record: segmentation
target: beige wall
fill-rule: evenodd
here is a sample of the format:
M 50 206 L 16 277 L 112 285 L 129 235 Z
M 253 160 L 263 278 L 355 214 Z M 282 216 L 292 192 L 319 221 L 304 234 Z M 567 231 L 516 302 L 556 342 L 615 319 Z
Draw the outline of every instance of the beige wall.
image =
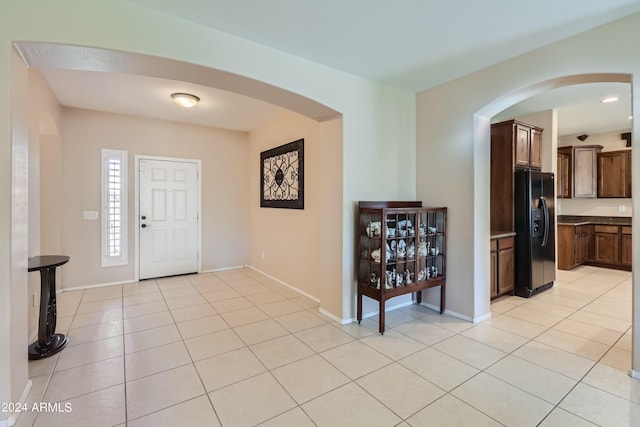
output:
M 246 170 L 249 146 L 246 133 L 92 111 L 63 108 L 61 197 L 62 203 L 62 251 L 72 259 L 64 268 L 62 287 L 66 288 L 129 281 L 134 279 L 135 252 L 134 245 L 136 231 L 134 213 L 135 155 L 141 155 L 182 158 L 201 160 L 202 271 L 245 265 L 248 259 L 248 198 L 244 196 L 249 183 Z M 101 185 L 101 148 L 128 150 L 129 168 L 129 263 L 125 266 L 101 268 L 101 220 L 83 220 L 83 211 L 100 211 Z
M 61 243 L 61 225 L 59 189 L 60 181 L 60 143 L 58 133 L 60 118 L 60 107 L 57 100 L 39 71 L 31 68 L 28 72 L 29 88 L 29 256 L 60 253 Z M 32 272 L 29 276 L 29 286 L 28 299 L 29 337 L 34 338 L 38 328 L 40 291 L 40 275 Z M 57 279 L 61 280 L 63 270 L 57 269 Z
M 559 214 L 568 215 L 574 215 L 631 217 L 633 212 L 633 206 L 632 199 L 628 198 L 618 198 L 614 199 L 604 198 L 598 198 L 594 199 L 558 199 Z M 595 145 L 603 145 L 602 151 L 611 151 L 631 149 L 626 147 L 626 141 L 619 138 L 621 133 L 629 132 L 631 129 L 623 129 L 623 130 L 590 135 L 586 141 L 581 142 L 574 136 L 567 136 L 559 139 L 558 146 Z
M 249 181 L 247 193 L 249 197 L 250 211 L 249 232 L 250 236 L 249 265 L 286 283 L 319 300 L 321 295 L 322 277 L 320 269 L 320 225 L 323 221 L 321 208 L 323 203 L 335 203 L 336 199 L 324 201 L 322 197 L 323 176 L 331 171 L 322 168 L 322 152 L 325 148 L 320 139 L 320 123 L 289 111 L 278 118 L 254 130 L 249 134 L 250 150 L 246 165 Z M 305 205 L 303 210 L 294 209 L 260 208 L 260 152 L 303 138 L 304 140 L 304 199 Z

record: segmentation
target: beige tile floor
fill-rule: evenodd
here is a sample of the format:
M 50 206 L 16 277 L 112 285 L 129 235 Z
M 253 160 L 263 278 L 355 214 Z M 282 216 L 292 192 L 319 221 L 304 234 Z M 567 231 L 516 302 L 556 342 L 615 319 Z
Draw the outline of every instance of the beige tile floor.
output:
M 25 413 L 18 419 L 18 426 L 274 426 L 582 426 L 640 426 L 640 382 L 627 376 L 631 358 L 631 273 L 583 267 L 570 272 L 558 271 L 558 285 L 530 300 L 509 296 L 492 304 L 492 318 L 476 325 L 448 316 L 442 316 L 422 306 L 412 305 L 387 313 L 387 331 L 383 337 L 377 333 L 377 318 L 366 319 L 360 324 L 339 325 L 319 313 L 316 303 L 249 269 L 163 279 L 60 294 L 58 330 L 67 334 L 71 343 L 62 353 L 44 360 L 29 362 L 33 385 L 30 402 L 69 402 L 72 409 L 69 413 Z

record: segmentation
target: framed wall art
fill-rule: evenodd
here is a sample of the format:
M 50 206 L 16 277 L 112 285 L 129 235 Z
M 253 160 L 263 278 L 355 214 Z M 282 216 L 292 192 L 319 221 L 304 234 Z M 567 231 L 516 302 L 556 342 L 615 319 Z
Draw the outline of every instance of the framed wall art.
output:
M 261 207 L 300 209 L 304 209 L 304 138 L 263 152 L 260 156 L 261 180 Z

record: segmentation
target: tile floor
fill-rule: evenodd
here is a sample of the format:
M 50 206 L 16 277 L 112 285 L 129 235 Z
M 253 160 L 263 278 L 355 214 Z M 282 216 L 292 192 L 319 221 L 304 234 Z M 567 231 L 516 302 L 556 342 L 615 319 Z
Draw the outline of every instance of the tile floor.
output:
M 422 306 L 412 305 L 387 313 L 387 333 L 378 335 L 376 318 L 365 319 L 361 324 L 340 325 L 319 314 L 316 303 L 249 269 L 171 278 L 60 294 L 58 330 L 69 335 L 70 346 L 54 357 L 29 363 L 33 385 L 30 402 L 70 402 L 71 413 L 25 413 L 18 419 L 18 426 L 261 426 L 544 426 L 640 426 L 640 382 L 629 377 L 631 342 L 631 273 L 584 266 L 571 272 L 558 271 L 558 286 L 528 300 L 510 296 L 492 304 L 493 318 L 476 325 L 448 316 L 441 316 Z

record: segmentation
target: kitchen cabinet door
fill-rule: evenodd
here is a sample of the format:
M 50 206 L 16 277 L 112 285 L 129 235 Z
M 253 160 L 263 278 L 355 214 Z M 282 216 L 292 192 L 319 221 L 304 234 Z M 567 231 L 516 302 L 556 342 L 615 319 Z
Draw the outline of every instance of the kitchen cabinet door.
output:
M 558 269 L 563 270 L 570 270 L 576 266 L 575 259 L 575 226 L 568 224 L 558 224 L 557 229 L 557 233 L 558 251 L 557 255 L 558 261 Z
M 598 196 L 597 188 L 598 180 L 597 157 L 602 147 L 600 146 L 588 146 L 584 147 L 573 147 L 573 198 L 594 198 Z
M 506 294 L 512 292 L 514 288 L 515 278 L 515 256 L 514 247 L 505 249 L 498 251 L 498 292 L 501 294 Z
M 598 191 L 597 196 L 603 198 L 627 198 L 631 197 L 631 154 L 630 150 L 624 150 L 620 151 L 604 152 L 598 154 Z
M 542 131 L 533 127 L 530 131 L 530 140 L 529 163 L 530 167 L 540 170 L 542 169 Z
M 619 263 L 619 243 L 618 226 L 595 226 L 594 229 L 595 251 L 595 262 L 598 263 L 615 265 Z
M 559 147 L 557 157 L 557 177 L 556 181 L 557 185 L 557 198 L 569 198 L 572 196 L 571 191 L 572 184 L 571 169 L 571 149 L 569 153 L 561 151 Z
M 515 165 L 525 167 L 530 167 L 530 134 L 531 136 L 530 128 L 516 123 L 515 130 Z
M 624 226 L 621 229 L 621 246 L 620 263 L 624 266 L 631 267 L 632 263 L 632 234 L 631 232 L 632 228 Z
M 492 249 L 491 252 L 491 266 L 490 297 L 493 298 L 498 295 L 498 257 L 496 241 L 492 239 L 491 244 Z

